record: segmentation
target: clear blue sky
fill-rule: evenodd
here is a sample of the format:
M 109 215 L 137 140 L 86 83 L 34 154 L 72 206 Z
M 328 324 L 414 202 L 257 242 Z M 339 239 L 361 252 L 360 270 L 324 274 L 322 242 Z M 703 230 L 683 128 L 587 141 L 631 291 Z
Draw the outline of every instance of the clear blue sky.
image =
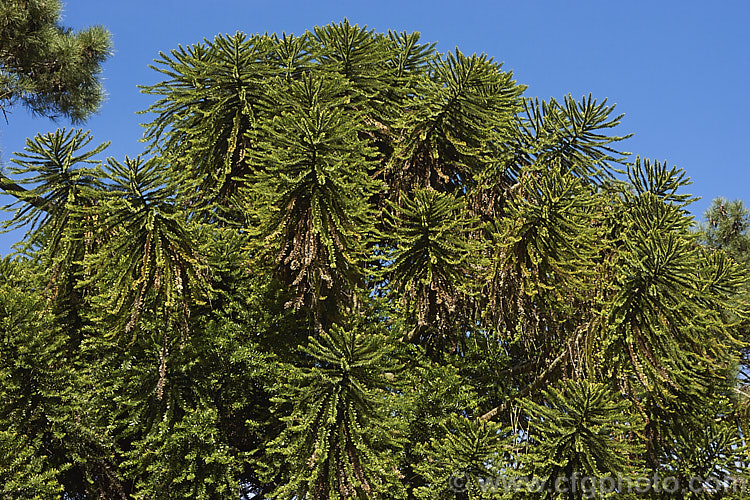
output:
M 63 23 L 75 29 L 101 23 L 113 33 L 114 55 L 104 64 L 103 81 L 108 97 L 100 112 L 83 127 L 91 130 L 97 142 L 112 141 L 106 156 L 138 155 L 142 150 L 140 122 L 145 118 L 134 113 L 148 107 L 154 98 L 140 94 L 137 85 L 157 82 L 158 74 L 147 67 L 159 52 L 202 41 L 219 33 L 297 32 L 344 19 L 381 31 L 419 31 L 424 42 L 435 42 L 442 53 L 458 46 L 464 53 L 485 52 L 513 72 L 517 81 L 529 86 L 526 95 L 547 99 L 572 94 L 576 99 L 591 92 L 598 99 L 608 98 L 625 117 L 618 134 L 635 133 L 622 147 L 640 156 L 668 162 L 685 169 L 694 182 L 689 191 L 703 199 L 692 206 L 693 213 L 700 216 L 715 196 L 750 201 L 750 10 L 750 0 L 556 1 L 419 2 L 382 0 L 376 2 L 294 1 L 223 1 L 165 0 L 114 2 L 66 0 Z M 70 124 L 30 118 L 23 109 L 15 109 L 0 125 L 0 165 L 6 169 L 13 152 L 22 150 L 26 137 Z M 0 234 L 0 254 L 6 254 L 23 233 Z M 2 195 L 0 204 L 11 200 Z

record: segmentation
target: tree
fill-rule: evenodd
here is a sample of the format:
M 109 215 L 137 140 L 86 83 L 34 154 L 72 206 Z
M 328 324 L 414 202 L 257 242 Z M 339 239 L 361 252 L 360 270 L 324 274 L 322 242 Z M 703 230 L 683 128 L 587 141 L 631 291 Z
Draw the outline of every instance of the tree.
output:
M 251 211 L 266 212 L 262 229 L 265 243 L 275 250 L 269 257 L 276 263 L 274 273 L 282 283 L 297 288 L 292 304 L 296 309 L 308 303 L 316 324 L 328 326 L 341 310 L 352 305 L 365 278 L 362 270 L 372 229 L 372 209 L 366 201 L 382 186 L 369 178 L 370 157 L 375 153 L 357 135 L 358 114 L 346 111 L 345 87 L 343 79 L 332 76 L 325 79 L 303 75 L 301 80 L 279 88 L 274 96 L 282 114 L 262 125 L 255 138 L 256 150 L 249 153 L 259 171 L 248 179 L 251 187 Z
M 743 269 L 746 276 L 750 266 L 750 213 L 741 200 L 728 201 L 722 198 L 716 198 L 703 216 L 705 220 L 700 226 L 697 233 L 700 242 L 706 247 L 728 257 Z M 750 281 L 746 280 L 740 290 L 735 297 L 737 302 L 735 306 L 724 310 L 728 320 L 734 321 L 739 323 L 737 327 L 741 338 L 747 343 L 750 339 L 750 327 L 749 318 L 741 313 L 750 301 Z M 738 373 L 746 387 L 749 382 L 750 352 L 746 347 L 743 352 L 743 369 Z
M 223 498 L 241 494 L 253 498 L 515 498 L 539 493 L 505 489 L 537 477 L 553 483 L 586 474 L 710 475 L 700 484 L 731 480 L 747 461 L 747 407 L 741 378 L 747 268 L 742 266 L 744 216 L 740 207 L 700 239 L 693 230 L 685 172 L 664 162 L 629 158 L 617 150 L 619 118 L 612 106 L 591 97 L 547 101 L 526 98 L 510 72 L 486 55 L 440 54 L 415 33 L 379 33 L 345 22 L 315 28 L 301 35 L 230 35 L 161 54 L 154 67 L 166 79 L 142 90 L 155 97 L 144 156 L 98 161 L 88 133 L 60 131 L 30 139 L 5 190 L 19 198 L 14 223 L 36 222 L 27 235 L 23 254 L 4 264 L 0 284 L 0 375 L 0 463 L 0 488 L 62 497 L 149 498 Z M 28 449 L 15 460 L 16 443 Z
M 7 111 L 19 102 L 34 114 L 51 118 L 63 117 L 71 119 L 75 123 L 82 122 L 99 108 L 104 95 L 98 78 L 102 64 L 111 52 L 110 34 L 101 26 L 92 27 L 84 31 L 74 32 L 60 24 L 61 4 L 56 0 L 7 0 L 0 5 L 0 108 L 7 121 Z M 25 195 L 25 190 L 0 172 L 0 188 L 12 195 Z
M 716 198 L 704 215 L 705 220 L 698 229 L 697 234 L 699 241 L 706 247 L 714 251 L 720 261 L 729 260 L 738 264 L 746 278 L 750 273 L 750 215 L 742 200 L 729 201 L 722 198 Z M 739 386 L 734 388 L 739 416 L 744 423 L 737 426 L 745 429 L 750 421 L 750 346 L 750 318 L 746 313 L 750 299 L 750 280 L 745 279 L 744 283 L 734 295 L 734 301 L 731 307 L 724 307 L 722 313 L 726 320 L 734 323 L 739 338 L 744 341 L 740 363 L 736 373 Z
M 400 206 L 391 203 L 394 212 L 389 225 L 397 245 L 390 257 L 393 261 L 386 268 L 386 278 L 396 297 L 400 297 L 403 308 L 402 314 L 407 318 L 411 327 L 407 334 L 408 338 L 428 346 L 439 345 L 448 342 L 459 344 L 460 330 L 466 324 L 460 317 L 462 296 L 472 293 L 469 289 L 462 289 L 481 268 L 476 259 L 482 252 L 481 243 L 467 239 L 467 234 L 475 229 L 476 221 L 467 217 L 465 202 L 448 193 L 443 193 L 430 189 L 418 189 L 413 192 L 411 199 L 405 197 Z

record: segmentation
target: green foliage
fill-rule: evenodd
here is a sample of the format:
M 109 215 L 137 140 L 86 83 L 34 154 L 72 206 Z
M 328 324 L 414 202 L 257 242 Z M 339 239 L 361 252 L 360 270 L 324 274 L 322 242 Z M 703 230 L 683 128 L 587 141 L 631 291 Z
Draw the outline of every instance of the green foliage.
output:
M 27 139 L 25 153 L 20 153 L 12 160 L 16 165 L 9 170 L 12 174 L 24 176 L 17 184 L 33 186 L 17 194 L 17 206 L 13 219 L 6 224 L 6 228 L 29 226 L 31 233 L 27 242 L 31 245 L 43 246 L 53 255 L 60 252 L 63 240 L 70 234 L 75 239 L 76 233 L 70 231 L 82 223 L 75 221 L 78 207 L 92 208 L 93 200 L 86 196 L 86 188 L 94 188 L 99 183 L 95 169 L 89 166 L 97 162 L 91 158 L 104 150 L 109 143 L 102 144 L 90 151 L 82 151 L 93 139 L 89 132 L 59 130 L 43 135 L 39 134 L 32 139 Z
M 485 485 L 482 480 L 492 480 L 502 473 L 505 462 L 504 452 L 508 450 L 507 431 L 495 422 L 488 422 L 479 418 L 471 419 L 462 416 L 452 415 L 450 419 L 439 427 L 444 435 L 439 439 L 432 439 L 425 451 L 425 455 L 430 457 L 428 461 L 417 464 L 416 469 L 425 480 L 427 486 L 421 486 L 415 490 L 416 498 L 430 499 L 445 498 L 456 498 L 456 493 L 464 494 L 469 498 L 492 498 L 495 492 Z
M 0 480 L 1 492 L 5 498 L 24 498 L 39 499 L 60 498 L 63 492 L 63 486 L 58 482 L 57 477 L 59 473 L 56 469 L 50 467 L 44 454 L 39 445 L 35 445 L 23 434 L 19 435 L 11 431 L 0 431 Z
M 382 36 L 357 25 L 352 26 L 347 19 L 338 24 L 331 24 L 321 27 L 315 27 L 313 39 L 319 46 L 316 52 L 316 60 L 325 74 L 332 73 L 337 73 L 341 75 L 350 83 L 359 98 L 380 101 L 378 93 L 384 87 L 383 74 L 388 56 L 386 39 Z
M 272 54 L 272 40 L 265 36 L 248 37 L 238 32 L 233 37 L 217 36 L 214 42 L 173 50 L 170 55 L 162 53 L 153 68 L 170 79 L 142 89 L 144 93 L 161 97 L 150 109 L 157 117 L 149 124 L 145 139 L 151 142 L 149 150 L 169 157 L 173 175 L 180 181 L 182 194 L 195 203 L 209 203 L 216 199 L 226 199 L 236 188 L 233 178 L 249 173 L 245 158 L 250 144 L 243 132 L 253 127 L 266 106 L 263 81 L 279 71 L 267 63 Z
M 708 490 L 714 487 L 719 482 L 726 484 L 731 492 L 730 482 L 741 479 L 747 470 L 748 455 L 746 446 L 741 438 L 735 425 L 730 422 L 714 420 L 702 428 L 684 427 L 675 437 L 667 449 L 669 455 L 664 457 L 664 461 L 668 463 L 669 469 L 673 474 L 681 478 L 684 482 L 688 482 L 690 478 L 701 478 L 700 487 Z
M 28 227 L 15 260 L 0 261 L 0 489 L 9 498 L 369 498 L 444 499 L 561 497 L 564 491 L 531 491 L 535 477 L 552 485 L 580 477 L 648 474 L 706 485 L 742 474 L 749 464 L 745 439 L 750 421 L 747 376 L 748 263 L 747 212 L 741 203 L 718 200 L 697 232 L 690 214 L 685 171 L 619 152 L 615 107 L 590 97 L 544 101 L 523 97 L 524 88 L 486 54 L 438 53 L 415 33 L 378 33 L 345 21 L 295 35 L 226 35 L 161 54 L 154 67 L 165 80 L 142 89 L 157 100 L 147 111 L 146 156 L 101 162 L 88 132 L 62 130 L 30 139 L 14 160 L 15 181 L 0 176 L 1 189 L 17 198 L 8 227 Z M 96 101 L 46 87 L 52 75 L 42 64 L 37 95 L 15 94 L 39 112 L 84 118 Z M 0 33 L 22 29 L 39 2 L 0 6 Z M 31 62 L 46 36 L 60 36 L 54 1 L 37 17 L 47 34 L 23 38 Z M 10 69 L 5 35 L 0 39 L 1 93 L 27 81 Z M 608 495 L 583 489 L 567 492 L 568 498 Z M 652 489 L 644 498 L 671 498 Z
M 566 170 L 585 177 L 604 178 L 612 175 L 611 164 L 622 163 L 624 153 L 617 151 L 611 145 L 630 136 L 610 136 L 602 133 L 619 125 L 622 115 L 611 118 L 615 105 L 607 106 L 606 99 L 600 103 L 590 95 L 578 103 L 568 94 L 562 104 L 552 98 L 549 103 L 535 99 L 524 101 L 524 112 L 520 115 L 519 142 L 525 162 L 543 164 L 561 164 Z
M 99 25 L 77 33 L 59 24 L 62 4 L 55 0 L 7 0 L 0 7 L 0 110 L 19 101 L 34 113 L 48 117 L 62 116 L 69 117 L 75 122 L 82 121 L 98 108 L 103 96 L 102 88 L 97 78 L 102 64 L 111 52 L 110 33 Z
M 11 440 L 3 444 L 3 469 L 7 474 L 3 479 L 5 489 L 26 490 L 30 496 L 51 494 L 70 487 L 78 488 L 87 483 L 93 485 L 92 491 L 117 491 L 118 479 L 107 474 L 113 468 L 108 451 L 112 443 L 102 432 L 103 423 L 92 418 L 96 412 L 86 394 L 88 386 L 87 372 L 80 364 L 80 353 L 72 353 L 67 334 L 55 324 L 54 317 L 45 311 L 44 302 L 35 286 L 43 285 L 33 275 L 33 267 L 27 262 L 15 262 L 4 259 L 0 276 L 0 393 L 3 403 L 0 413 L 0 425 L 7 431 L 3 438 Z M 24 443 L 29 447 L 16 456 L 10 454 Z
M 164 314 L 170 318 L 178 318 L 186 335 L 188 329 L 187 322 L 191 302 L 200 302 L 202 289 L 206 286 L 199 256 L 195 248 L 185 215 L 174 204 L 171 185 L 167 184 L 163 171 L 156 160 L 144 161 L 140 158 L 126 159 L 124 165 L 110 158 L 102 177 L 108 181 L 107 188 L 99 193 L 95 208 L 89 211 L 98 220 L 95 232 L 101 243 L 95 252 L 91 252 L 86 264 L 91 271 L 89 278 L 81 281 L 81 285 L 96 284 L 109 298 L 105 305 L 106 310 L 120 320 L 126 333 L 133 330 L 143 309 Z M 118 262 L 116 266 L 108 265 L 114 257 Z
M 401 444 L 398 420 L 388 413 L 389 402 L 393 397 L 389 390 L 389 378 L 393 377 L 392 371 L 397 368 L 389 358 L 391 350 L 383 337 L 376 334 L 344 329 L 334 325 L 329 332 L 320 335 L 320 340 L 312 339 L 303 351 L 311 357 L 313 367 L 279 366 L 290 379 L 275 388 L 277 409 L 285 428 L 270 444 L 272 462 L 267 464 L 269 478 L 288 467 L 288 473 L 273 497 L 343 498 L 401 498 L 403 494 L 398 478 L 397 457 Z
M 523 87 L 516 85 L 510 73 L 501 72 L 499 65 L 485 55 L 467 57 L 458 50 L 446 56 L 434 59 L 428 68 L 428 77 L 420 79 L 414 93 L 404 104 L 408 112 L 394 123 L 399 138 L 389 166 L 390 174 L 389 184 L 401 189 L 411 189 L 416 186 L 429 187 L 450 192 L 471 187 L 476 178 L 498 161 L 497 150 L 505 137 L 518 107 Z
M 342 80 L 331 77 L 325 79 L 304 75 L 300 81 L 284 86 L 276 97 L 282 112 L 270 122 L 264 124 L 257 140 L 257 151 L 253 153 L 253 163 L 259 166 L 259 173 L 250 179 L 251 199 L 256 205 L 249 208 L 259 211 L 265 217 L 261 229 L 266 244 L 272 248 L 275 265 L 274 273 L 285 285 L 295 285 L 297 292 L 292 304 L 297 309 L 304 303 L 310 305 L 319 323 L 322 309 L 334 316 L 338 309 L 351 303 L 353 293 L 363 280 L 361 268 L 371 230 L 371 209 L 366 202 L 380 186 L 368 178 L 367 171 L 372 150 L 356 136 L 357 114 L 346 109 L 345 87 Z
M 623 235 L 615 294 L 609 308 L 607 324 L 610 332 L 605 342 L 620 349 L 620 353 L 610 351 L 613 360 L 625 360 L 628 372 L 633 369 L 642 384 L 655 392 L 675 390 L 687 394 L 697 394 L 707 387 L 703 372 L 715 369 L 719 372 L 732 364 L 733 357 L 728 351 L 736 352 L 738 345 L 734 336 L 727 331 L 718 317 L 719 310 L 706 306 L 707 302 L 729 304 L 729 296 L 737 285 L 733 270 L 727 269 L 716 274 L 713 265 L 722 265 L 714 259 L 706 259 L 694 245 L 689 232 L 689 220 L 682 213 L 678 205 L 671 204 L 668 197 L 661 199 L 649 188 L 627 203 L 626 227 Z M 610 365 L 616 370 L 619 362 Z M 717 364 L 719 358 L 726 361 Z
M 750 227 L 750 213 L 741 200 L 730 201 L 718 197 L 712 204 L 705 214 L 706 223 L 702 226 L 701 236 L 709 247 L 723 250 L 739 263 L 747 266 L 750 259 L 750 237 L 747 232 Z
M 478 274 L 480 267 L 477 257 L 482 250 L 481 243 L 470 239 L 469 234 L 476 229 L 476 220 L 466 216 L 466 203 L 461 199 L 456 199 L 453 195 L 428 189 L 418 189 L 413 192 L 410 198 L 404 198 L 401 206 L 389 203 L 394 212 L 388 225 L 397 246 L 388 258 L 393 260 L 385 268 L 385 276 L 394 296 L 400 297 L 404 309 L 403 313 L 409 320 L 408 338 L 433 347 L 445 341 L 451 342 L 455 350 L 462 324 L 457 313 L 463 295 L 471 292 L 466 285 Z
M 710 277 L 711 291 L 724 298 L 720 310 L 724 321 L 732 323 L 738 339 L 744 342 L 741 354 L 740 366 L 736 376 L 739 387 L 735 388 L 738 411 L 746 426 L 750 421 L 750 316 L 750 262 L 750 219 L 747 208 L 741 200 L 729 201 L 719 197 L 705 213 L 706 222 L 700 225 L 697 232 L 698 239 L 705 246 L 714 251 L 712 257 L 714 274 Z
M 571 296 L 582 295 L 587 262 L 591 260 L 596 249 L 596 233 L 591 223 L 594 217 L 595 200 L 589 190 L 571 174 L 564 174 L 558 169 L 532 169 L 525 172 L 518 183 L 518 194 L 509 201 L 505 217 L 496 221 L 493 237 L 496 249 L 492 264 L 493 287 L 489 290 L 494 296 L 494 306 L 511 329 L 519 313 L 517 303 L 507 303 L 520 295 L 532 302 L 541 294 L 546 301 L 553 301 L 557 298 L 569 302 Z M 561 303 L 553 302 L 552 307 L 558 311 L 566 307 Z M 527 313 L 532 313 L 530 306 Z
M 527 440 L 531 443 L 521 472 L 533 474 L 552 485 L 564 482 L 571 486 L 577 477 L 600 478 L 606 476 L 627 475 L 638 471 L 638 447 L 630 441 L 642 430 L 631 408 L 631 404 L 602 384 L 583 380 L 565 381 L 556 386 L 542 392 L 544 402 L 524 401 L 524 407 L 531 417 Z
M 218 435 L 218 416 L 215 410 L 199 408 L 188 410 L 178 422 L 172 423 L 163 420 L 157 423 L 150 433 L 141 440 L 134 442 L 133 451 L 129 454 L 132 458 L 124 462 L 124 468 L 134 467 L 139 474 L 136 486 L 138 492 L 132 498 L 164 499 L 181 498 L 196 499 L 229 498 L 240 489 L 237 481 L 238 465 L 229 452 L 229 448 Z M 179 462 L 175 463 L 174 457 L 179 457 Z
M 33 293 L 33 285 L 27 281 L 29 277 L 22 265 L 6 258 L 0 261 L 0 374 L 3 382 L 0 388 L 0 396 L 3 402 L 0 419 L 4 429 L 0 434 L 0 485 L 3 495 L 9 497 L 25 495 L 29 498 L 50 498 L 62 495 L 63 488 L 59 481 L 60 470 L 51 464 L 42 439 L 42 434 L 36 434 L 35 430 L 48 425 L 43 402 L 46 396 L 50 396 L 50 382 L 44 362 L 55 346 L 44 346 L 44 339 L 35 339 L 33 333 L 48 330 L 50 325 L 44 323 L 40 316 L 40 303 Z M 63 469 L 70 464 L 63 464 Z

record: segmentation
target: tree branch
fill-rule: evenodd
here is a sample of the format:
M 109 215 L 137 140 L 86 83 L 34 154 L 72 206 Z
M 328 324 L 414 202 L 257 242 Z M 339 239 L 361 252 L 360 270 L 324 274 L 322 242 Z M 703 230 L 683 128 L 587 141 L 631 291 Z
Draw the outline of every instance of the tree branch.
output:
M 543 383 L 544 383 L 551 374 L 562 362 L 570 354 L 569 346 L 579 341 L 582 335 L 586 330 L 583 326 L 588 327 L 588 323 L 579 328 L 575 337 L 570 339 L 560 355 L 531 383 L 523 389 L 513 398 L 506 401 L 501 405 L 492 409 L 480 417 L 484 421 L 488 421 L 500 413 L 505 411 L 513 400 L 523 397 L 535 390 Z
M 0 190 L 4 191 L 4 192 L 30 204 L 36 208 L 47 212 L 47 203 L 42 198 L 36 197 L 33 198 L 26 195 L 28 190 L 20 186 L 4 175 L 5 174 L 0 173 Z

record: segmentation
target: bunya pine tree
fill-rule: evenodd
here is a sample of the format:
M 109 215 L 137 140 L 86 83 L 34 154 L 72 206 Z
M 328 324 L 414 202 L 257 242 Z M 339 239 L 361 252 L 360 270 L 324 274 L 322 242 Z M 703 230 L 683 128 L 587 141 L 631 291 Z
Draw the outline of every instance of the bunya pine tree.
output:
M 748 395 L 741 379 L 746 315 L 743 211 L 731 205 L 701 237 L 695 232 L 684 170 L 620 152 L 615 107 L 593 98 L 541 101 L 527 97 L 508 71 L 486 54 L 440 53 L 413 33 L 379 33 L 344 21 L 295 35 L 226 35 L 158 55 L 154 67 L 164 80 L 142 90 L 156 99 L 146 113 L 145 151 L 126 159 L 104 158 L 88 132 L 62 130 L 30 139 L 3 191 L 17 197 L 9 224 L 30 229 L 25 240 L 0 268 L 0 465 L 0 492 L 18 498 L 406 498 L 534 498 L 534 480 L 569 484 L 574 476 L 656 475 L 707 486 L 735 481 L 748 461 L 746 442 Z M 549 491 L 548 497 L 578 498 L 587 492 Z M 666 499 L 664 489 L 650 488 L 646 497 Z

